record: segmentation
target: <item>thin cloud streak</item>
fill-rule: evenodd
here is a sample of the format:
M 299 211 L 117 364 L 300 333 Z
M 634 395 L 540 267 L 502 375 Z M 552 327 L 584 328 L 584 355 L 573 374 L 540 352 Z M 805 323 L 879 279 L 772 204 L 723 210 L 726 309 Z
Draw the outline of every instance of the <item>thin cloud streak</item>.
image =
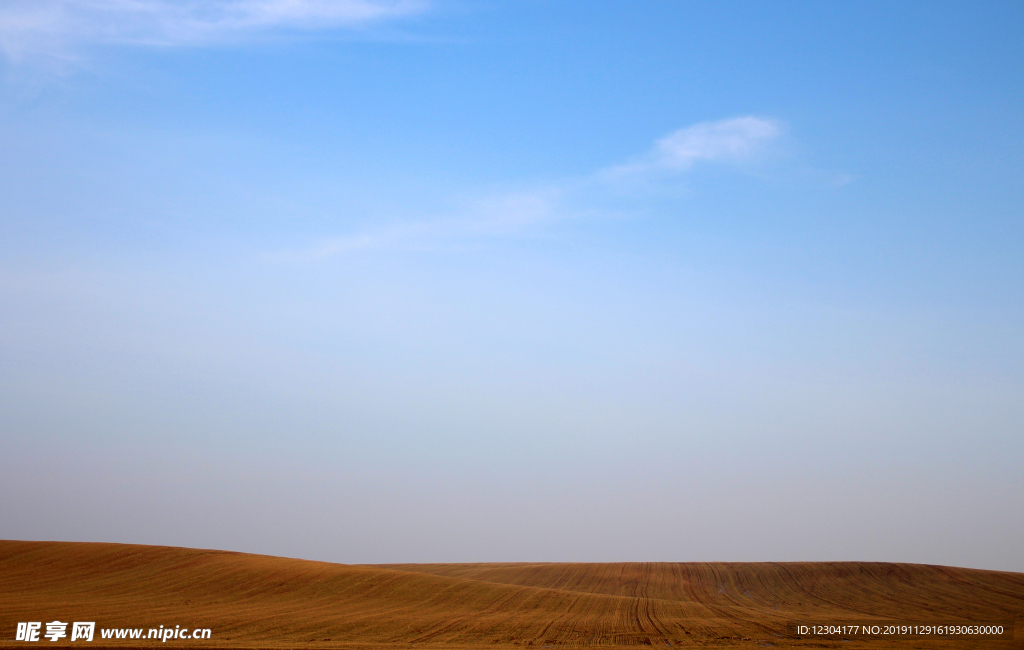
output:
M 301 251 L 282 251 L 266 257 L 268 261 L 313 261 L 364 248 L 404 246 L 419 248 L 439 242 L 485 236 L 508 236 L 527 232 L 532 226 L 551 221 L 592 215 L 594 210 L 581 208 L 587 198 L 612 193 L 626 180 L 642 188 L 647 180 L 677 179 L 699 162 L 731 164 L 753 161 L 784 133 L 777 120 L 746 116 L 711 122 L 699 123 L 676 131 L 656 141 L 651 151 L 631 162 L 601 169 L 583 178 L 565 182 L 558 186 L 526 191 L 496 194 L 469 202 L 462 208 L 460 216 L 402 224 L 373 232 L 325 240 L 316 246 Z
M 560 202 L 562 191 L 555 189 L 499 194 L 463 202 L 459 216 L 399 224 L 368 233 L 324 239 L 315 246 L 306 249 L 281 251 L 265 256 L 267 262 L 305 262 L 314 261 L 362 249 L 397 247 L 412 249 L 436 248 L 450 245 L 456 241 L 476 237 L 511 236 L 525 231 L 531 226 L 563 216 L 566 208 Z
M 425 0 L 39 0 L 11 0 L 0 6 L 0 48 L 13 62 L 39 55 L 72 60 L 76 46 L 96 43 L 159 46 L 192 46 L 227 42 L 275 29 L 303 30 L 308 31 L 359 26 L 421 12 L 428 8 Z
M 751 160 L 764 150 L 765 146 L 783 133 L 779 121 L 751 116 L 744 116 L 720 121 L 699 123 L 676 131 L 658 140 L 652 150 L 633 162 L 609 168 L 600 172 L 603 177 L 616 177 L 668 172 L 678 172 L 687 170 L 699 161 L 737 163 Z

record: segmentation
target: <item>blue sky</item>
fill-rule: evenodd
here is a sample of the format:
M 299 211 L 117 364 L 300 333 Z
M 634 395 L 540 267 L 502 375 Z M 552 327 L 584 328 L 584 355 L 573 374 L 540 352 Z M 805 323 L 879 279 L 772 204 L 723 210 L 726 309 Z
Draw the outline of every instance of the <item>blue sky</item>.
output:
M 1024 571 L 1017 542 L 1024 534 L 1024 121 L 1024 10 L 1019 3 L 634 3 L 321 0 L 9 0 L 0 4 L 0 430 L 0 538 L 133 542 L 221 548 L 338 561 L 887 560 Z

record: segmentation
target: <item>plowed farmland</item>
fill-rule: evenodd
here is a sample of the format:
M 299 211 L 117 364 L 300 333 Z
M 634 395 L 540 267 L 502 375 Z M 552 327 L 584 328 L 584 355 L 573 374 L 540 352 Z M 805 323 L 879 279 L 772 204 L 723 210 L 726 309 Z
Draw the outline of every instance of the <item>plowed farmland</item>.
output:
M 452 648 L 692 646 L 736 647 L 781 646 L 855 648 L 1024 648 L 1024 574 L 921 565 L 874 563 L 546 563 L 403 565 L 346 565 L 217 551 L 115 544 L 0 541 L 0 646 L 83 645 L 88 648 L 169 646 L 213 648 Z M 1022 630 L 1012 639 L 834 637 L 813 639 L 792 629 L 793 622 L 843 623 L 848 622 L 1003 622 Z M 35 645 L 13 639 L 19 621 L 56 621 L 96 621 L 96 638 L 90 642 L 43 639 Z M 210 640 L 101 639 L 100 630 L 160 627 L 211 628 Z

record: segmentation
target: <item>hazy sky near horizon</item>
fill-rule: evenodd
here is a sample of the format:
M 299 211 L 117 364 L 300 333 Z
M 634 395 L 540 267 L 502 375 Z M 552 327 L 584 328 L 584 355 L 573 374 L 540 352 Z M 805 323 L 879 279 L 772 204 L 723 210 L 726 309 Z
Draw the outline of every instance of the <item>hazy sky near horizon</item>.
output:
M 447 0 L 0 0 L 0 538 L 124 542 L 218 548 L 342 562 L 881 560 L 1024 571 L 1024 43 L 1024 5 L 1018 2 L 571 2 Z

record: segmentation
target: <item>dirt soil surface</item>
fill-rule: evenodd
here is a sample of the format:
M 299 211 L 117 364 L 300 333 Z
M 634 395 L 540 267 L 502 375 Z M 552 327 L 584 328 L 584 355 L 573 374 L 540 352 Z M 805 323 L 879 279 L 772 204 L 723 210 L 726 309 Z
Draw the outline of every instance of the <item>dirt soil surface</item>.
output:
M 822 563 L 518 563 L 403 565 L 347 565 L 220 551 L 118 544 L 0 541 L 0 647 L 84 646 L 83 650 L 107 648 L 346 648 L 354 650 L 462 650 L 582 647 L 790 647 L 859 649 L 906 648 L 1024 648 L 1024 574 L 926 565 L 848 562 Z M 911 638 L 842 633 L 828 637 L 801 634 L 795 624 L 866 625 L 996 623 L 1008 627 L 1002 638 L 932 636 Z M 42 637 L 49 622 L 96 622 L 94 641 L 70 641 L 71 632 L 54 642 Z M 210 639 L 146 639 L 149 628 L 210 628 Z M 40 642 L 15 640 L 18 622 L 42 622 Z M 143 629 L 141 639 L 102 638 L 103 630 Z

